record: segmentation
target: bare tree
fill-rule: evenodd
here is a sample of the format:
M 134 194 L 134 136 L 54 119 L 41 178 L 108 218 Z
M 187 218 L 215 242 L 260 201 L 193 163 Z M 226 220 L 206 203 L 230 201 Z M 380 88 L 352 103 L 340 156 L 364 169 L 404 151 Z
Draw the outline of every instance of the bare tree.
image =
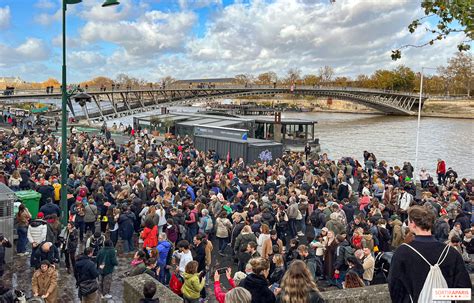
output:
M 318 75 L 320 78 L 322 82 L 330 82 L 332 79 L 334 75 L 334 69 L 331 67 L 329 66 L 319 67 Z

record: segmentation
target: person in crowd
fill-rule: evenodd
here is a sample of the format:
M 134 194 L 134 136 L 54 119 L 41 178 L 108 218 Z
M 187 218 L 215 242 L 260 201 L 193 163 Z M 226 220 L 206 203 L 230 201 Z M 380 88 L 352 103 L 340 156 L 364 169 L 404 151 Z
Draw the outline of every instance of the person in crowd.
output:
M 220 303 L 228 302 L 226 300 L 226 293 L 222 290 L 221 286 L 220 279 L 221 274 L 217 270 L 214 274 L 214 293 L 216 300 Z M 227 268 L 225 272 L 225 275 L 228 281 L 230 286 L 230 290 L 236 287 L 236 285 L 234 281 L 231 276 L 231 268 Z
M 11 242 L 6 238 L 5 237 L 3 233 L 0 233 L 0 277 L 2 277 L 4 273 L 5 269 L 5 262 L 6 248 L 11 248 L 12 246 Z
M 236 287 L 232 289 L 225 295 L 225 303 L 252 303 L 252 296 L 250 292 L 246 289 L 242 287 Z
M 41 211 L 44 215 L 44 217 L 46 217 L 50 215 L 55 214 L 59 217 L 60 215 L 60 209 L 58 205 L 52 202 L 54 201 L 50 198 L 48 198 L 47 201 L 47 203 L 43 205 L 40 209 L 40 213 Z
M 272 303 L 277 302 L 274 293 L 268 288 L 268 284 L 267 279 L 269 273 L 270 263 L 269 261 L 261 257 L 255 257 L 257 258 L 252 258 L 249 262 L 252 268 L 252 272 L 244 279 L 240 281 L 239 286 L 244 288 L 248 290 L 251 294 L 252 299 L 251 303 Z
M 229 238 L 231 229 L 232 229 L 232 225 L 230 221 L 227 217 L 227 215 L 226 211 L 221 211 L 218 218 L 216 220 L 216 236 L 219 242 L 219 254 L 222 255 L 224 254 L 224 251 L 227 246 L 229 242 Z
M 134 251 L 133 235 L 135 230 L 134 228 L 134 224 L 136 217 L 134 213 L 130 211 L 130 207 L 124 206 L 118 220 L 118 224 L 119 228 L 118 232 L 123 242 L 123 253 L 130 253 Z
M 343 287 L 344 289 L 355 288 L 364 287 L 365 285 L 361 278 L 359 276 L 355 271 L 349 270 L 345 276 L 345 279 L 343 283 Z
M 311 250 L 305 245 L 301 245 L 298 247 L 298 251 L 299 255 L 306 265 L 314 280 L 316 281 L 317 279 L 317 264 L 313 250 Z
M 68 274 L 72 273 L 71 272 L 71 268 L 73 269 L 75 268 L 76 252 L 78 245 L 79 237 L 79 233 L 75 227 L 74 222 L 70 221 L 60 234 L 61 251 L 65 257 L 65 262 Z
M 265 241 L 270 240 L 271 236 L 270 235 L 270 230 L 268 225 L 266 224 L 262 224 L 260 227 L 260 233 L 257 239 L 257 251 L 261 257 L 262 255 L 263 257 L 263 248 Z M 267 254 L 271 251 L 268 251 Z
M 156 248 L 157 248 L 159 254 L 159 258 L 158 259 L 157 264 L 160 269 L 159 280 L 162 284 L 166 285 L 167 279 L 166 280 L 167 274 L 167 270 L 166 266 L 169 265 L 168 262 L 168 257 L 173 248 L 173 244 L 169 241 L 168 242 L 166 233 L 160 233 L 158 239 L 158 244 Z
M 191 261 L 186 264 L 185 268 L 184 277 L 184 282 L 182 288 L 183 295 L 185 303 L 198 303 L 199 301 L 201 291 L 205 285 L 204 272 L 198 272 L 197 270 L 199 265 L 197 261 Z
M 276 254 L 272 256 L 272 263 L 274 264 L 274 268 L 270 275 L 268 279 L 270 285 L 280 285 L 281 280 L 285 272 L 285 263 L 282 255 L 278 254 Z
M 139 250 L 134 254 L 134 258 L 131 262 L 132 269 L 133 270 L 129 271 L 128 276 L 134 276 L 139 275 L 145 272 L 146 268 L 145 262 L 146 260 L 146 254 L 143 250 Z
M 100 293 L 102 294 L 103 298 L 108 299 L 112 298 L 110 291 L 112 280 L 112 275 L 115 267 L 119 265 L 116 256 L 116 252 L 111 239 L 105 241 L 103 249 L 102 247 L 96 257 L 96 263 L 99 270 L 100 276 Z
M 28 240 L 32 246 L 32 252 L 31 259 L 32 259 L 34 254 L 37 249 L 39 244 L 45 241 L 46 241 L 47 231 L 47 222 L 43 220 L 45 215 L 41 212 L 39 212 L 36 219 L 31 221 L 28 228 L 27 235 Z
M 90 246 L 89 248 L 85 248 L 84 253 L 78 256 L 76 261 L 76 265 L 74 273 L 78 287 L 79 297 L 82 303 L 93 303 L 97 301 L 98 297 L 98 292 L 99 286 L 97 282 L 97 278 L 99 277 L 99 272 L 96 264 L 92 259 L 93 254 L 93 250 Z
M 194 260 L 193 259 L 192 253 L 190 249 L 190 245 L 188 241 L 186 240 L 181 240 L 177 245 L 178 249 L 179 250 L 174 253 L 175 259 L 176 257 L 179 261 L 179 265 L 177 268 L 178 271 L 183 274 L 185 272 L 185 268 L 188 263 Z
M 157 246 L 158 244 L 158 228 L 152 218 L 147 218 L 145 221 L 145 227 L 141 233 L 140 236 L 142 240 L 143 238 L 143 248 L 145 251 Z
M 86 248 L 90 248 L 89 247 L 93 249 L 93 258 L 95 258 L 100 250 L 104 247 L 104 244 L 106 239 L 104 235 L 103 236 L 100 230 L 98 231 L 97 231 L 91 236 L 87 239 L 86 244 Z
M 144 283 L 143 290 L 143 294 L 144 298 L 140 299 L 139 303 L 158 303 L 160 302 L 158 298 L 154 299 L 153 298 L 155 295 L 157 290 L 156 285 L 157 284 L 153 281 L 147 281 Z
M 372 255 L 371 251 L 368 247 L 364 247 L 363 249 L 363 253 L 362 257 L 363 259 L 362 264 L 364 272 L 363 273 L 363 280 L 365 284 L 366 285 L 370 285 L 373 279 L 375 267 L 375 260 L 373 256 Z
M 432 228 L 435 220 L 435 215 L 427 209 L 421 206 L 412 206 L 408 211 L 408 227 L 415 235 L 415 239 L 408 244 L 401 245 L 395 252 L 391 262 L 388 280 L 390 295 L 393 302 L 417 302 L 430 268 L 435 264 L 439 264 L 443 276 L 446 281 L 449 288 L 471 288 L 472 284 L 465 266 L 461 255 L 442 243 L 435 240 L 431 233 Z
M 277 290 L 278 294 L 276 300 L 277 303 L 306 302 L 313 303 L 323 303 L 324 301 L 321 296 L 312 275 L 303 261 L 299 260 L 294 260 L 285 273 L 281 282 L 281 288 Z
M 243 227 L 241 234 L 240 232 L 235 241 L 234 251 L 237 256 L 238 260 L 238 270 L 243 271 L 248 261 L 252 257 L 247 252 L 247 247 L 250 242 L 256 243 L 257 241 L 255 234 L 251 230 L 251 226 L 247 225 Z
M 37 248 L 32 255 L 31 264 L 31 266 L 35 268 L 35 269 L 39 269 L 43 260 L 48 260 L 51 265 L 51 266 L 56 267 L 60 260 L 59 250 L 58 249 L 54 244 L 50 242 L 44 241 L 39 244 Z
M 27 248 L 26 246 L 28 242 L 28 232 L 29 222 L 32 217 L 28 209 L 22 202 L 19 206 L 17 216 L 16 214 L 17 226 L 17 232 L 18 238 L 17 242 L 16 251 L 19 256 L 23 256 L 28 255 Z
M 39 268 L 33 273 L 32 282 L 32 292 L 34 297 L 40 297 L 47 303 L 54 303 L 58 302 L 58 271 L 51 264 L 48 260 L 43 260 Z

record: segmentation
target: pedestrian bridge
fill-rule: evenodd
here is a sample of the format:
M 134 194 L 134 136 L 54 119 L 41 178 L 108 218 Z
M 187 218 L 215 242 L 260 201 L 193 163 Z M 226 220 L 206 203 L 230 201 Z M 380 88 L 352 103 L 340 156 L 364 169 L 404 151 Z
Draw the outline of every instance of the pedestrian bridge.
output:
M 324 97 L 358 103 L 377 110 L 385 114 L 396 115 L 415 115 L 418 109 L 419 95 L 410 93 L 392 91 L 347 87 L 333 87 L 311 86 L 289 87 L 259 86 L 248 86 L 214 87 L 209 84 L 209 87 L 199 88 L 156 88 L 150 87 L 106 90 L 102 89 L 88 89 L 87 93 L 91 96 L 91 101 L 82 106 L 68 98 L 68 107 L 74 117 L 78 119 L 86 119 L 90 121 L 104 121 L 143 112 L 156 110 L 162 107 L 167 107 L 175 105 L 189 105 L 199 102 L 216 102 L 224 98 L 234 98 L 254 96 L 271 96 L 283 94 Z M 0 103 L 14 102 L 18 100 L 61 99 L 61 92 L 47 94 L 37 91 L 16 91 L 12 94 L 4 95 L 0 94 Z M 422 105 L 427 98 L 423 96 L 421 101 Z

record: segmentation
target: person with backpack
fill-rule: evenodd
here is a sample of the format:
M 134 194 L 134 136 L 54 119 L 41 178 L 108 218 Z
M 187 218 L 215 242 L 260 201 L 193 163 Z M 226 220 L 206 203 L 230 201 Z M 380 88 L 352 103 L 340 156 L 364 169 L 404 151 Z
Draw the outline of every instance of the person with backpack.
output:
M 95 229 L 95 223 L 97 222 L 98 214 L 98 209 L 93 199 L 90 199 L 88 203 L 84 206 L 84 214 L 85 230 L 86 234 L 90 229 L 92 235 L 93 234 L 94 234 L 96 230 Z
M 89 247 L 93 249 L 93 261 L 99 252 L 104 246 L 105 241 L 105 237 L 100 231 L 96 231 L 92 236 L 87 239 L 86 244 L 86 248 L 90 248 Z
M 471 289 L 472 285 L 469 275 L 466 269 L 461 255 L 451 247 L 443 243 L 437 241 L 433 236 L 431 232 L 435 219 L 435 215 L 430 210 L 420 206 L 413 206 L 408 209 L 408 226 L 411 232 L 415 234 L 414 240 L 407 244 L 402 244 L 395 252 L 392 259 L 388 279 L 388 284 L 391 298 L 393 303 L 412 302 L 432 302 L 432 288 L 467 288 Z
M 342 287 L 342 283 L 345 279 L 345 275 L 348 269 L 347 259 L 350 255 L 354 256 L 354 251 L 353 249 L 343 235 L 337 235 L 336 238 L 338 245 L 336 249 L 336 256 L 334 266 L 335 270 L 334 273 L 334 277 L 337 287 L 341 289 Z
M 171 264 L 171 261 L 173 253 L 173 244 L 167 239 L 167 235 L 164 233 L 160 233 L 158 237 L 158 243 L 157 248 L 159 255 L 159 259 L 158 257 L 157 263 L 160 269 L 159 276 L 159 280 L 162 284 L 167 285 L 167 278 L 169 271 L 166 267 Z
M 326 217 L 323 211 L 325 207 L 326 206 L 322 203 L 318 203 L 317 208 L 312 212 L 310 216 L 310 220 L 314 230 L 315 238 L 319 237 L 318 236 L 326 225 Z
M 75 267 L 75 256 L 79 238 L 79 234 L 77 230 L 74 225 L 74 222 L 70 221 L 60 234 L 61 250 L 65 257 L 65 262 L 68 274 L 72 273 L 71 272 L 71 266 L 73 270 Z
M 202 215 L 198 223 L 199 229 L 199 233 L 204 234 L 208 237 L 212 234 L 214 229 L 214 225 L 211 216 L 210 217 L 209 212 L 207 209 L 203 209 L 201 212 Z

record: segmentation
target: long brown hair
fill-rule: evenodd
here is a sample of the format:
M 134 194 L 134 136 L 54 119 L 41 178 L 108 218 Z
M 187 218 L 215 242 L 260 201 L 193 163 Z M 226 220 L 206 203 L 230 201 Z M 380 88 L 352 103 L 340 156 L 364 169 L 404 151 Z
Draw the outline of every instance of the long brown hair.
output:
M 282 291 L 281 296 L 281 302 L 288 303 L 305 303 L 309 302 L 309 295 L 311 291 L 318 292 L 317 286 L 312 277 L 312 276 L 304 262 L 300 260 L 294 260 L 290 265 L 284 275 L 282 279 L 281 287 Z

